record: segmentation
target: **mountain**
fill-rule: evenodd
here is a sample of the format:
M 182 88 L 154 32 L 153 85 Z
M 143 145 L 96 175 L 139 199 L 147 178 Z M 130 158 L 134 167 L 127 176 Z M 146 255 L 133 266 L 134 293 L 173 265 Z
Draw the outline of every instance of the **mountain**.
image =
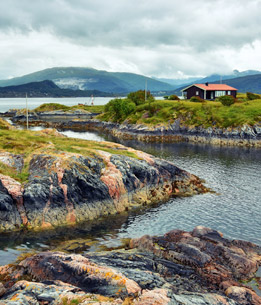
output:
M 68 67 L 61 68 L 53 68 L 47 69 L 33 73 L 7 80 L 0 80 L 0 86 L 19 85 L 32 82 L 47 80 L 52 80 L 57 85 L 62 88 L 86 90 L 98 90 L 106 92 L 123 93 L 144 89 L 146 81 L 148 90 L 153 91 L 165 91 L 174 89 L 172 85 L 147 77 L 132 73 L 108 72 L 90 68 Z
M 220 80 L 224 81 L 224 80 L 236 78 L 240 77 L 245 76 L 260 74 L 261 74 L 261 71 L 255 70 L 248 70 L 240 72 L 238 70 L 234 70 L 232 74 L 224 75 L 218 74 L 214 74 L 207 76 L 203 78 L 194 77 L 183 79 L 177 79 L 159 78 L 155 78 L 155 79 L 171 84 L 173 87 L 178 88 L 184 85 L 184 87 L 185 87 L 193 83 L 197 83 L 214 82 L 220 82 Z
M 261 73 L 258 74 L 250 75 L 248 75 L 229 79 L 225 79 L 224 83 L 237 89 L 238 89 L 238 92 L 243 92 L 241 93 L 250 92 L 261 94 Z M 172 91 L 168 92 L 168 94 L 176 94 L 180 95 L 182 89 L 190 85 L 191 84 L 186 84 L 188 85 L 183 86 Z M 212 82 L 208 82 L 213 84 L 217 83 L 221 83 L 218 81 L 214 81 Z M 197 83 L 204 83 L 204 81 L 200 80 L 202 81 L 194 82 Z
M 172 87 L 177 88 L 183 85 L 183 84 L 192 83 L 197 80 L 198 80 L 198 77 L 193 77 L 181 79 L 174 79 L 162 78 L 158 78 L 154 77 L 154 79 L 170 84 Z
M 198 83 L 213 82 L 220 82 L 220 80 L 234 79 L 235 78 L 246 76 L 261 74 L 261 71 L 255 70 L 248 70 L 240 72 L 238 70 L 234 70 L 232 74 L 227 75 L 213 74 L 204 78 L 196 80 L 194 83 Z
M 21 85 L 13 86 L 0 87 L 0 97 L 25 97 L 26 93 L 30 97 L 81 97 L 100 96 L 112 96 L 112 94 L 107 93 L 96 90 L 82 90 L 62 89 L 52 82 L 48 80 L 37 82 L 33 82 Z

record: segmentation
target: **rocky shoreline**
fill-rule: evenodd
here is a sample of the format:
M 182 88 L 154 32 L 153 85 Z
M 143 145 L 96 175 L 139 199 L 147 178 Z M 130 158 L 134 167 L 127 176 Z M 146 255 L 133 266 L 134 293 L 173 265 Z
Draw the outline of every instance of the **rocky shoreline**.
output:
M 162 236 L 150 236 L 146 235 L 140 238 L 130 240 L 125 248 L 111 251 L 95 252 L 83 254 L 71 254 L 60 252 L 44 252 L 32 255 L 14 264 L 0 267 L 0 305 L 59 305 L 63 304 L 128 305 L 255 305 L 261 305 L 260 290 L 256 289 L 256 293 L 246 282 L 253 279 L 260 288 L 260 278 L 254 276 L 261 264 L 261 248 L 254 244 L 239 240 L 227 240 L 220 232 L 204 227 L 198 226 L 192 231 L 173 230 Z
M 68 114 L 60 112 L 47 112 L 45 113 L 32 113 L 29 117 L 30 124 L 35 125 L 42 125 L 49 127 L 65 130 L 68 129 L 76 131 L 99 131 L 107 133 L 121 139 L 130 139 L 147 142 L 187 142 L 204 143 L 216 145 L 244 146 L 255 147 L 261 147 L 261 123 L 253 126 L 245 125 L 239 127 L 219 128 L 214 126 L 206 128 L 199 126 L 188 126 L 182 125 L 180 119 L 176 119 L 174 123 L 163 126 L 152 126 L 129 124 L 121 124 L 109 122 L 106 122 L 95 119 L 96 114 L 76 114 Z M 4 115 L 10 116 L 14 123 L 24 124 L 27 121 L 25 115 L 17 115 L 11 112 Z
M 118 144 L 106 142 L 101 143 L 103 150 L 93 150 L 90 156 L 64 151 L 56 151 L 51 143 L 29 156 L 28 180 L 23 184 L 6 175 L 0 174 L 0 232 L 18 230 L 26 228 L 38 230 L 50 229 L 60 226 L 72 225 L 83 222 L 141 207 L 155 203 L 163 202 L 174 196 L 185 196 L 203 193 L 208 191 L 199 178 L 187 172 L 176 167 L 173 163 L 156 158 L 148 154 Z M 0 161 L 18 171 L 22 170 L 24 166 L 24 156 L 2 151 Z M 46 130 L 34 134 L 40 137 L 51 131 Z M 64 137 L 57 132 L 57 136 Z

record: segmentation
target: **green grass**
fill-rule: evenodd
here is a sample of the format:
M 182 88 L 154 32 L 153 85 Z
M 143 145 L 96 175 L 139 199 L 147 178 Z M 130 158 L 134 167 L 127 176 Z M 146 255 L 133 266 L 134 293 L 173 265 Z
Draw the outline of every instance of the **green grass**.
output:
M 28 174 L 29 163 L 33 154 L 45 153 L 48 154 L 62 156 L 63 152 L 76 153 L 81 155 L 94 157 L 98 155 L 97 150 L 108 152 L 112 154 L 123 155 L 134 158 L 138 158 L 135 153 L 127 150 L 118 149 L 118 144 L 106 142 L 99 142 L 76 139 L 77 138 L 57 137 L 55 134 L 55 130 L 47 133 L 40 131 L 14 130 L 0 129 L 0 151 L 7 151 L 14 154 L 23 154 L 24 158 L 24 167 L 21 173 L 19 173 L 13 168 L 8 166 L 1 162 L 0 163 L 0 173 L 11 177 L 22 183 L 26 183 L 28 179 L 29 173 Z
M 38 112 L 53 111 L 58 110 L 62 110 L 66 112 L 73 110 L 79 109 L 87 111 L 94 113 L 99 113 L 103 112 L 104 109 L 104 105 L 91 106 L 83 105 L 66 106 L 58 103 L 45 103 L 41 105 L 33 110 L 33 111 Z
M 187 100 L 179 101 L 167 101 L 165 100 L 148 103 L 137 106 L 136 111 L 132 113 L 126 118 L 125 122 L 136 124 L 159 125 L 157 124 L 165 125 L 172 123 L 178 118 L 181 120 L 181 124 L 192 126 L 201 126 L 206 127 L 214 126 L 222 128 L 241 126 L 245 124 L 253 125 L 261 121 L 261 99 L 246 101 L 246 97 L 245 94 L 239 94 L 239 101 L 231 106 L 223 106 L 220 102 L 214 101 L 206 101 L 202 103 L 194 103 Z M 98 116 L 102 120 L 109 121 L 111 116 L 107 113 Z

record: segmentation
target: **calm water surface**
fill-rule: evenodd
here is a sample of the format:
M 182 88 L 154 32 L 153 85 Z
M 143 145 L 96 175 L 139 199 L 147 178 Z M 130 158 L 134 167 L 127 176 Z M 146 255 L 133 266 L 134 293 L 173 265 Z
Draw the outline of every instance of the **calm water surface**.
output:
M 0 234 L 0 265 L 13 261 L 19 253 L 34 250 L 53 249 L 67 243 L 93 241 L 97 242 L 87 247 L 82 251 L 95 251 L 101 246 L 113 247 L 119 245 L 121 239 L 128 237 L 137 237 L 147 234 L 159 235 L 175 228 L 191 230 L 197 225 L 208 226 L 223 232 L 226 237 L 251 241 L 261 245 L 261 193 L 260 189 L 261 167 L 261 149 L 250 148 L 217 147 L 206 145 L 198 145 L 185 143 L 169 144 L 146 144 L 133 141 L 119 141 L 124 145 L 139 149 L 172 162 L 176 165 L 206 180 L 206 185 L 216 191 L 218 194 L 207 194 L 190 197 L 170 199 L 167 203 L 157 205 L 138 212 L 133 212 L 112 217 L 93 223 L 87 223 L 79 227 L 59 229 L 51 233 L 45 232 L 39 235 L 18 233 L 10 235 Z M 113 138 L 94 133 L 65 131 L 66 136 L 102 141 L 100 140 L 118 141 Z
M 80 103 L 81 104 L 91 105 L 92 101 L 91 97 L 82 97 L 74 98 L 76 97 L 72 97 L 70 98 L 28 98 L 28 108 L 32 110 L 41 105 L 45 103 L 57 103 L 62 104 L 67 106 L 71 106 L 76 105 Z M 0 112 L 5 112 L 9 110 L 10 109 L 21 109 L 26 108 L 26 99 L 24 98 L 0 98 Z M 104 105 L 110 101 L 110 100 L 116 98 L 114 97 L 94 97 L 93 101 L 94 105 Z M 163 100 L 163 97 L 155 97 L 155 99 Z
M 77 98 L 28 98 L 28 108 L 32 110 L 33 109 L 45 103 L 57 103 L 69 106 L 77 105 L 79 103 L 89 105 L 91 105 L 91 101 L 92 102 L 90 97 L 79 97 Z M 4 112 L 9 110 L 10 109 L 19 109 L 26 108 L 26 99 L 24 98 L 0 98 L 0 112 Z M 114 98 L 112 97 L 95 97 L 94 100 L 94 105 L 104 105 L 109 101 Z

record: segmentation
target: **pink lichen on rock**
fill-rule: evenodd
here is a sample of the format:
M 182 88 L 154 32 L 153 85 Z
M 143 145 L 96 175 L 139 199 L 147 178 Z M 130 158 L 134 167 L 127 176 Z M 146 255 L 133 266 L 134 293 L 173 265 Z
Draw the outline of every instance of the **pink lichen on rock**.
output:
M 98 152 L 102 157 L 106 164 L 106 167 L 102 170 L 101 181 L 106 184 L 109 190 L 109 193 L 112 199 L 114 199 L 115 204 L 116 208 L 118 211 L 122 211 L 124 209 L 119 205 L 118 204 L 119 200 L 122 195 L 126 194 L 126 190 L 123 181 L 121 172 L 116 167 L 110 160 L 111 156 L 111 154 L 107 152 L 102 151 L 98 151 Z
M 136 300 L 134 300 L 134 304 L 137 305 L 167 305 L 171 301 L 169 297 L 168 299 L 167 292 L 168 294 L 167 290 L 163 289 L 155 289 L 153 290 L 143 290 L 142 295 Z
M 11 196 L 15 202 L 17 206 L 17 209 L 20 215 L 23 225 L 27 225 L 28 224 L 28 220 L 24 206 L 23 201 L 23 190 L 21 184 L 17 181 L 8 176 L 7 176 L 0 174 L 0 179 L 3 185 Z
M 259 296 L 250 289 L 244 287 L 232 286 L 225 291 L 225 293 L 226 295 L 231 298 L 238 302 L 238 304 L 246 305 L 250 304 L 255 305 L 260 305 L 261 303 L 261 297 Z M 248 300 L 251 300 L 251 303 L 248 303 Z
M 67 222 L 67 223 L 72 224 L 76 223 L 76 217 L 74 207 L 72 203 L 72 202 L 69 201 L 67 193 L 68 189 L 68 187 L 67 185 L 62 183 L 63 175 L 64 177 L 65 169 L 61 167 L 59 161 L 56 165 L 56 171 L 58 180 L 58 184 L 62 190 L 64 195 L 64 198 L 66 206 L 68 213 L 66 218 Z
M 110 285 L 115 292 L 119 291 L 119 294 L 123 293 L 127 291 L 127 295 L 138 295 L 141 291 L 140 286 L 134 281 L 126 277 L 121 273 L 109 267 L 97 265 L 81 255 L 74 254 L 68 255 L 61 252 L 44 252 L 28 258 L 21 262 L 19 266 L 23 267 L 24 271 L 40 281 L 48 279 L 51 280 L 60 280 L 75 285 L 81 285 L 88 278 L 89 284 L 103 283 L 103 285 Z
M 131 149 L 133 148 L 128 148 L 128 151 L 132 152 L 136 154 L 138 158 L 145 160 L 146 162 L 153 166 L 155 163 L 155 161 L 154 161 L 152 156 L 151 155 L 146 153 L 142 151 Z

